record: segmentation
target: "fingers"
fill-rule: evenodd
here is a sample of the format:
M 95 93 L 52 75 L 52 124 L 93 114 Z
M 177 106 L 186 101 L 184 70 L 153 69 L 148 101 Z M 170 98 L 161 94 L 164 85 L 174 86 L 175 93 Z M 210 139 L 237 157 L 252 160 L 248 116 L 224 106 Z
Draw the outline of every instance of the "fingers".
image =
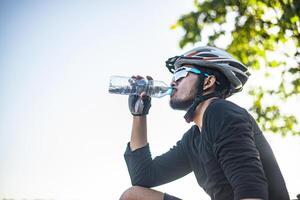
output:
M 139 75 L 132 75 L 131 78 L 133 80 L 132 84 L 134 84 L 135 81 L 144 80 L 147 80 L 149 85 L 153 85 L 153 78 L 150 76 L 146 76 L 146 79 L 143 76 Z M 141 99 L 146 100 L 149 98 L 150 98 L 146 93 L 144 90 L 143 92 L 142 92 L 138 95 Z
M 131 78 L 139 80 L 144 79 L 144 77 L 139 75 L 134 75 L 132 76 L 131 77 Z
M 139 80 L 144 79 L 145 79 L 143 76 L 138 75 L 135 75 L 131 76 L 131 78 Z M 152 80 L 154 79 L 150 76 L 146 76 L 146 78 L 148 80 Z
M 150 76 L 146 76 L 146 77 L 148 80 L 152 80 L 154 79 Z

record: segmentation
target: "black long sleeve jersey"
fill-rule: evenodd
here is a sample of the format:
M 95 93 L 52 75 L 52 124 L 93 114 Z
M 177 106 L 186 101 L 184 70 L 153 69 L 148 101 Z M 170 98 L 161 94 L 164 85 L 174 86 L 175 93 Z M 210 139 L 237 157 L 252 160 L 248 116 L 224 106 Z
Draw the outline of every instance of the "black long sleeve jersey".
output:
M 153 187 L 173 181 L 186 175 L 193 171 L 199 185 L 205 190 L 212 200 L 224 200 L 248 198 L 257 198 L 275 200 L 285 200 L 289 198 L 283 177 L 273 153 L 268 143 L 254 120 L 246 110 L 229 101 L 221 99 L 217 99 L 212 101 L 206 110 L 203 117 L 203 123 L 201 131 L 196 125 L 192 126 L 175 145 L 167 152 L 152 159 L 148 143 L 145 147 L 142 147 L 132 152 L 128 143 L 124 156 L 133 185 L 148 187 Z

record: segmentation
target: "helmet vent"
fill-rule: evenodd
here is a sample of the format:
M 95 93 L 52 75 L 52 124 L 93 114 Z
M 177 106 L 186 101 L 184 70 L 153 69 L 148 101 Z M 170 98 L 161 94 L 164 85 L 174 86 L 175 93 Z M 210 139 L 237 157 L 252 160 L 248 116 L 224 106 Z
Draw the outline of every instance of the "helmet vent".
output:
M 219 57 L 217 56 L 212 54 L 204 53 L 199 53 L 201 54 L 197 54 L 197 56 L 206 57 Z

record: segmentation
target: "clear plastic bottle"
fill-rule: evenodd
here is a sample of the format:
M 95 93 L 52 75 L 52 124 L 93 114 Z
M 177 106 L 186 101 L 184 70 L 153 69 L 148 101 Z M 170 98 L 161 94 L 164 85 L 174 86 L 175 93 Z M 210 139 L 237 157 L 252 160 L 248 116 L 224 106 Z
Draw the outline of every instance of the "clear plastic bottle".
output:
M 140 80 L 134 79 L 130 78 L 132 77 L 116 76 L 111 76 L 110 78 L 109 89 L 109 93 L 127 95 L 136 94 L 138 95 L 142 93 L 142 92 L 146 92 L 146 95 L 153 97 L 160 98 L 167 95 L 170 95 L 172 91 L 172 88 L 162 81 L 153 80 L 141 79 Z

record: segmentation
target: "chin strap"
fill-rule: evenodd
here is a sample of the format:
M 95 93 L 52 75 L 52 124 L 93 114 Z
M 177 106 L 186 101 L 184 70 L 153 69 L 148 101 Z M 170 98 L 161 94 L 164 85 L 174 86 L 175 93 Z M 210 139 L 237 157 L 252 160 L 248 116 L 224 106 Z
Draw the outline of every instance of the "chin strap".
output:
M 222 94 L 222 92 L 215 92 L 204 95 L 203 94 L 204 76 L 205 75 L 200 74 L 199 77 L 199 84 L 197 93 L 196 97 L 184 116 L 185 119 L 187 123 L 188 123 L 192 122 L 195 114 L 195 111 L 198 105 L 208 99 L 215 97 L 220 97 Z

